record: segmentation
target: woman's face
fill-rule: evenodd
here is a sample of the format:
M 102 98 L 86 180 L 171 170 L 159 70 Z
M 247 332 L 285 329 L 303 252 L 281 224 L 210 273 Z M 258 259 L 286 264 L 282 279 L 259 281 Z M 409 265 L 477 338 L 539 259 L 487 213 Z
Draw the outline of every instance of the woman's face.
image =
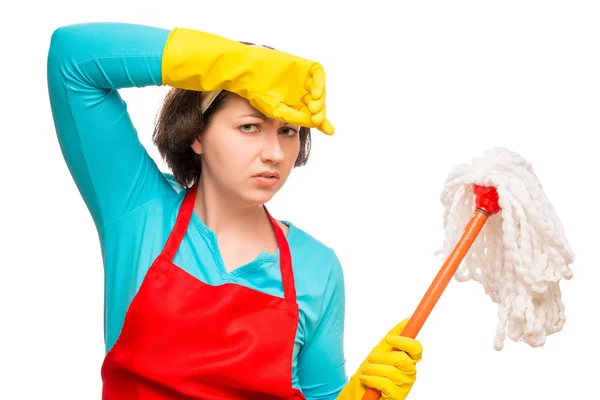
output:
M 239 96 L 230 94 L 224 107 L 215 113 L 211 122 L 200 138 L 193 143 L 192 147 L 195 152 L 202 155 L 202 178 L 205 184 L 221 194 L 247 203 L 260 204 L 267 203 L 283 185 L 287 179 L 299 154 L 300 144 L 299 135 L 300 127 L 280 121 L 269 119 L 256 110 L 247 100 Z

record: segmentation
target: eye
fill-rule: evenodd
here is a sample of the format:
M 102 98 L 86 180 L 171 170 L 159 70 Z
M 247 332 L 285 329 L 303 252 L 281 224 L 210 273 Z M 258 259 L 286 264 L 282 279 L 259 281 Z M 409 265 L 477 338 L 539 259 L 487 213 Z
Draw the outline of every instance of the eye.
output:
M 283 127 L 282 129 L 281 127 L 280 134 L 281 132 L 284 136 L 288 136 L 292 137 L 299 133 L 298 132 L 296 129 L 289 127 Z
M 258 125 L 254 124 L 244 124 L 239 127 L 240 130 L 245 133 L 252 133 L 257 131 L 258 129 Z

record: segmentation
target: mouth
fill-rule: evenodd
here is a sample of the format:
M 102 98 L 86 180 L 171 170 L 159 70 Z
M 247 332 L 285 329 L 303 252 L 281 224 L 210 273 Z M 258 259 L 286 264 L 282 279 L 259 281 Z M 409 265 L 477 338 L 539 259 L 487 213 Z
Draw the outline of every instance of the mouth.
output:
M 254 175 L 254 177 L 257 177 L 271 179 L 277 179 L 279 178 L 279 174 L 276 172 L 270 172 L 266 171 L 259 174 Z
M 261 173 L 260 173 L 253 176 L 254 181 L 259 185 L 265 187 L 271 187 L 276 186 L 279 180 L 279 174 L 276 172 L 266 171 Z

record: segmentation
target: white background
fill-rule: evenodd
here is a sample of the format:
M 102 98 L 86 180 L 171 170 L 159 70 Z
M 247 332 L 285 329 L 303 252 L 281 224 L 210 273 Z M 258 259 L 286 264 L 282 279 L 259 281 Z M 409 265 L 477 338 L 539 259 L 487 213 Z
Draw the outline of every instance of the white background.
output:
M 100 399 L 100 368 L 103 357 L 103 281 L 101 257 L 94 225 L 66 169 L 55 137 L 46 90 L 46 56 L 51 32 L 63 24 L 92 21 L 120 21 L 154 25 L 165 28 L 188 27 L 271 46 L 322 62 L 328 75 L 328 113 L 338 132 L 331 138 L 315 132 L 310 164 L 294 172 L 286 187 L 269 205 L 275 217 L 290 220 L 336 250 L 344 266 L 347 293 L 346 356 L 350 375 L 389 328 L 411 314 L 442 262 L 432 254 L 443 241 L 440 195 L 447 173 L 458 163 L 468 162 L 494 145 L 506 146 L 522 155 L 532 164 L 560 218 L 576 257 L 573 279 L 560 284 L 568 318 L 563 331 L 549 337 L 543 349 L 509 341 L 500 353 L 491 348 L 497 319 L 496 309 L 479 284 L 452 281 L 419 335 L 425 352 L 410 399 L 540 399 L 591 398 L 582 391 L 597 393 L 599 347 L 598 252 L 598 146 L 600 115 L 600 8 L 594 1 L 435 1 L 393 2 L 257 1 L 96 1 L 54 1 L 34 6 L 29 1 L 3 8 L 1 18 L 2 174 L 0 306 L 1 310 L 0 399 Z M 163 165 L 150 141 L 152 125 L 165 88 L 124 89 L 123 93 L 142 140 L 156 160 Z

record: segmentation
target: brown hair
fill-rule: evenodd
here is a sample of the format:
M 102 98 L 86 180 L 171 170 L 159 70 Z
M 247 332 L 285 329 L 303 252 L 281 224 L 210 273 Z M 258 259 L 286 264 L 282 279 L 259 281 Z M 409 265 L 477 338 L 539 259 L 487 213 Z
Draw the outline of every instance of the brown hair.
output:
M 161 109 L 158 114 L 152 138 L 162 157 L 172 171 L 174 177 L 178 183 L 184 187 L 188 188 L 201 176 L 201 166 L 200 157 L 192 150 L 191 145 L 195 139 L 201 135 L 209 125 L 216 112 L 225 107 L 229 92 L 223 90 L 215 99 L 204 113 L 201 112 L 201 107 L 203 92 L 176 88 L 171 88 L 166 95 Z M 300 150 L 294 166 L 297 167 L 305 165 L 309 156 L 311 145 L 311 133 L 309 128 L 301 127 L 299 132 Z M 248 42 L 241 43 L 252 45 Z

